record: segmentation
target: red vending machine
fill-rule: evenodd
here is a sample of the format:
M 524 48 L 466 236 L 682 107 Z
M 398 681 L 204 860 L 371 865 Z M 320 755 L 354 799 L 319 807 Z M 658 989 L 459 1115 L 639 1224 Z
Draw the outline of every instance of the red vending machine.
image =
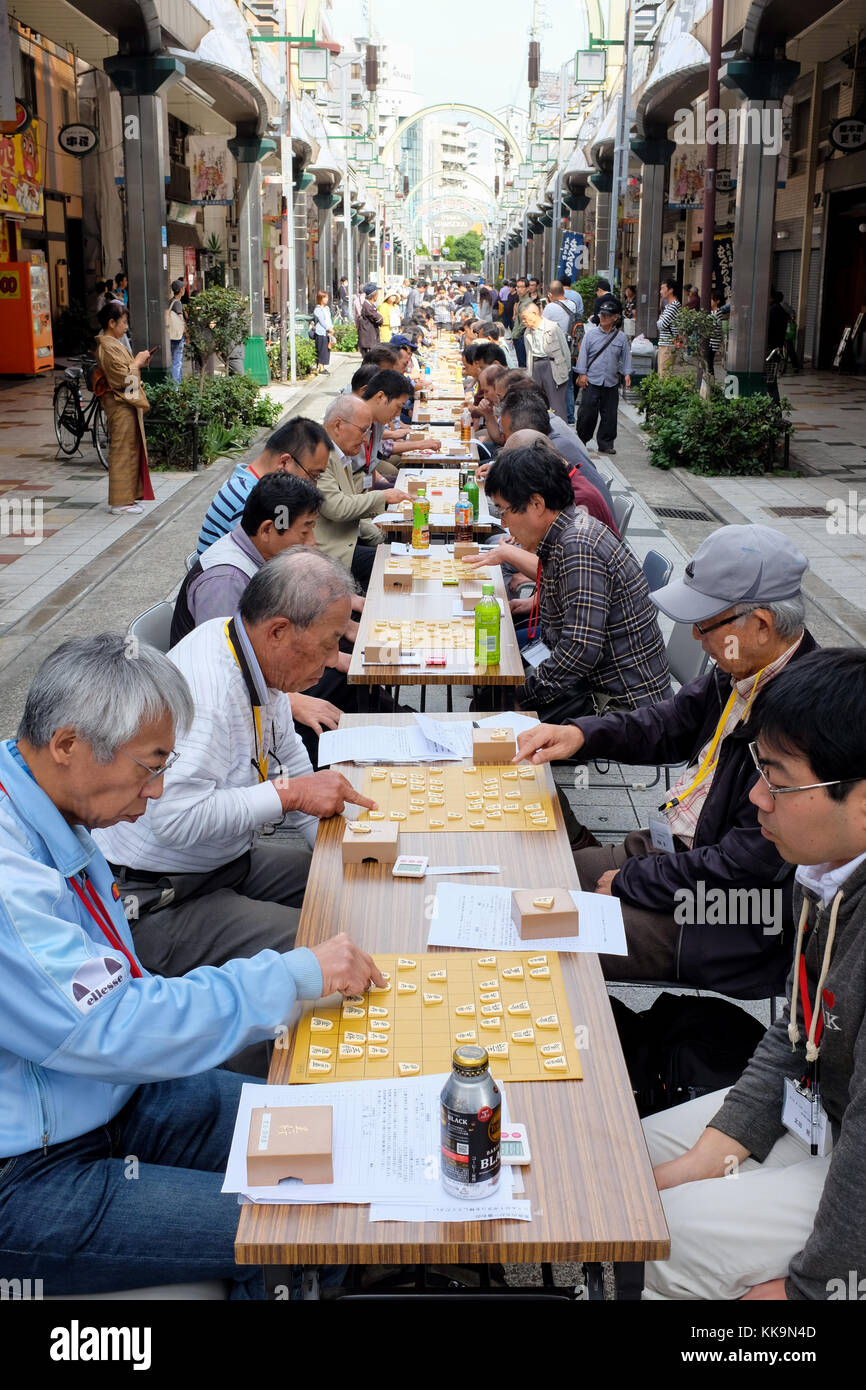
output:
M 4 329 L 0 337 L 0 374 L 30 374 L 52 369 L 54 365 L 53 346 L 47 265 L 41 263 L 21 262 L 0 263 L 0 315 Z

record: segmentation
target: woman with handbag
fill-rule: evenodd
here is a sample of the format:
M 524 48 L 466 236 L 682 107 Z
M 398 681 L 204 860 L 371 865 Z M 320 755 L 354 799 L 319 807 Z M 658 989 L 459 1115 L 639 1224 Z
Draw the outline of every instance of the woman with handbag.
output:
M 102 332 L 97 340 L 96 357 L 107 382 L 102 399 L 109 430 L 109 507 L 112 513 L 143 512 L 138 500 L 155 500 L 148 470 L 143 415 L 150 408 L 140 377 L 140 370 L 150 362 L 152 351 L 143 351 L 133 356 L 122 340 L 128 331 L 128 313 L 123 303 L 112 301 L 105 305 L 98 316 Z
M 176 279 L 171 284 L 172 297 L 166 313 L 166 324 L 168 328 L 171 345 L 171 368 L 173 380 L 180 383 L 182 373 L 183 353 L 185 334 L 185 322 L 184 311 L 181 297 L 184 289 L 184 279 Z
M 323 373 L 330 374 L 329 366 L 331 349 L 335 342 L 331 312 L 328 306 L 328 291 L 320 290 L 316 297 L 316 306 L 313 313 L 317 365 L 316 370 L 317 374 Z

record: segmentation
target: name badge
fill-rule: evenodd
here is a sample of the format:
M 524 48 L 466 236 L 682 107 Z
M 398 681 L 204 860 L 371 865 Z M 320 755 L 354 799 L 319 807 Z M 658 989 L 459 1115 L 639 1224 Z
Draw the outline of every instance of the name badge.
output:
M 362 491 L 366 492 L 373 487 L 373 478 L 371 474 L 365 474 L 362 483 Z
M 543 641 L 537 640 L 523 649 L 522 654 L 524 659 L 533 669 L 537 667 L 551 656 L 551 651 Z
M 789 1132 L 804 1143 L 810 1150 L 815 1149 L 818 1156 L 825 1157 L 827 1150 L 827 1115 L 817 1095 L 799 1082 L 786 1078 L 784 1084 L 782 1123 Z
M 649 816 L 649 828 L 653 847 L 658 850 L 669 853 L 676 853 L 673 835 L 669 822 L 662 814 Z

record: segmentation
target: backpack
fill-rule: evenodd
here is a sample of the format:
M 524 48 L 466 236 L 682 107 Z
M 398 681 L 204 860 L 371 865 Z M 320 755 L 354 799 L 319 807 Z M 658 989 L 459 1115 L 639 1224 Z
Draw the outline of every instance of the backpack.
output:
M 316 336 L 316 323 L 314 319 L 310 324 L 307 333 L 307 337 L 311 340 L 315 340 Z
M 714 997 L 681 996 L 665 992 L 645 1012 L 635 1012 L 614 996 L 610 1001 L 639 1114 L 644 1116 L 735 1084 L 766 1031 L 761 1023 L 732 1002 Z

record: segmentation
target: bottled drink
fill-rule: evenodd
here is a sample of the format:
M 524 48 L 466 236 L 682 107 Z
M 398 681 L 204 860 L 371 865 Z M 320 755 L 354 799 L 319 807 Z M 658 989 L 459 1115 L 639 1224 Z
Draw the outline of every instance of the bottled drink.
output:
M 473 520 L 477 523 L 479 516 L 479 490 L 473 469 L 468 471 L 464 489 L 473 511 Z
M 468 444 L 471 440 L 471 415 L 468 406 L 463 409 L 461 420 L 461 441 Z
M 413 501 L 413 524 L 411 546 L 413 550 L 427 550 L 429 546 L 429 522 L 430 504 L 424 489 L 419 489 Z
M 443 1187 L 450 1195 L 471 1200 L 483 1199 L 495 1191 L 499 1181 L 501 1157 L 501 1095 L 489 1072 L 488 1056 L 483 1046 L 461 1045 L 454 1049 L 452 1073 L 440 1095 L 440 1170 Z
M 476 665 L 483 667 L 500 664 L 500 630 L 501 614 L 499 606 L 494 596 L 493 582 L 487 581 L 482 584 L 482 598 L 475 607 L 475 643 Z
M 473 520 L 472 507 L 465 492 L 461 491 L 455 507 L 455 541 L 471 541 L 473 537 Z

